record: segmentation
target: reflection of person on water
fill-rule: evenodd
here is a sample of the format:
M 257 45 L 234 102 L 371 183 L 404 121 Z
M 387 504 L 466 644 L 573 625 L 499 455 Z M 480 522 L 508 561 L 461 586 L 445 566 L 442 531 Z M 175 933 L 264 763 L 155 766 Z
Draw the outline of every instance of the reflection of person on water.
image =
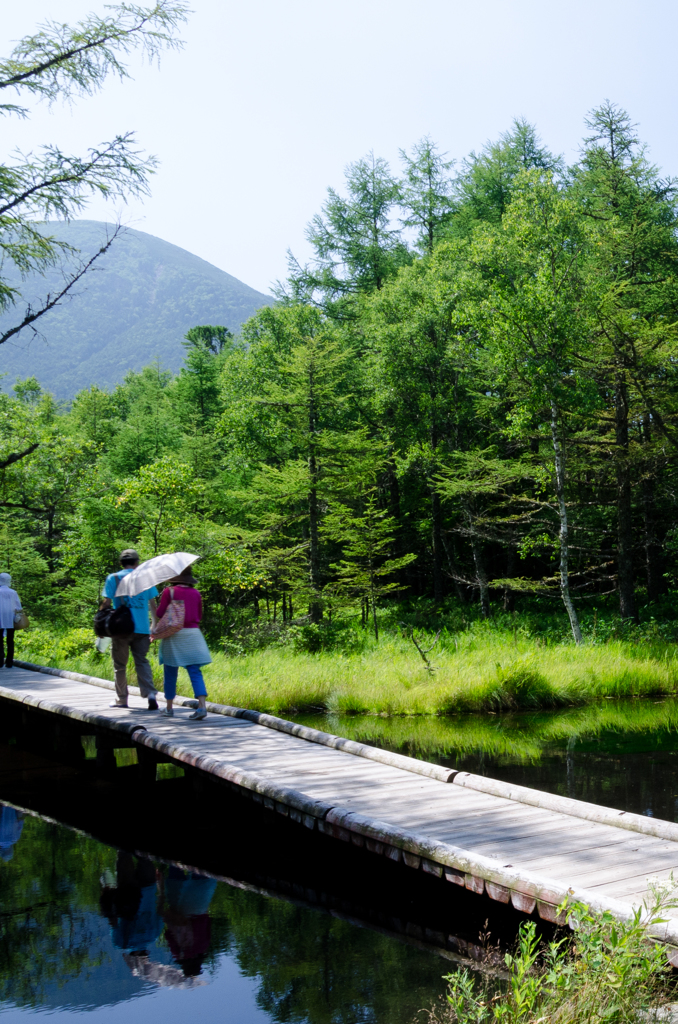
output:
M 113 942 L 120 949 L 142 953 L 159 937 L 163 924 L 157 907 L 158 893 L 156 870 L 151 862 L 141 857 L 134 858 L 132 854 L 119 851 L 116 864 L 116 886 L 105 885 L 102 890 L 100 901 L 103 914 L 108 918 L 111 928 Z
M 18 812 L 13 808 L 5 805 L 0 805 L 0 858 L 5 861 L 11 860 L 14 852 L 14 847 L 21 837 L 24 821 L 23 823 L 24 813 Z
M 203 961 L 209 950 L 211 932 L 208 909 L 217 884 L 216 880 L 171 866 L 164 884 L 164 899 L 162 914 L 166 924 L 166 939 L 174 959 L 182 969 L 186 978 L 200 975 Z

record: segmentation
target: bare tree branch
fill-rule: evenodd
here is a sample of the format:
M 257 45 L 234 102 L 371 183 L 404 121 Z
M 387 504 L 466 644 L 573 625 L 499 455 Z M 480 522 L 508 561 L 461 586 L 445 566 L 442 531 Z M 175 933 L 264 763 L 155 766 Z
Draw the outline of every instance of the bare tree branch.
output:
M 0 461 L 0 470 L 2 470 L 31 454 L 40 446 L 40 441 L 34 443 L 22 452 L 14 453 L 9 456 L 5 459 Z
M 106 253 L 123 228 L 118 224 L 111 235 L 99 249 L 68 281 L 64 288 L 55 295 L 48 294 L 40 308 L 34 311 L 29 304 L 23 320 L 0 336 L 0 345 L 4 343 L 25 328 L 30 327 L 35 335 L 39 333 L 33 325 L 37 320 L 56 306 L 72 288 L 91 268 L 97 259 Z

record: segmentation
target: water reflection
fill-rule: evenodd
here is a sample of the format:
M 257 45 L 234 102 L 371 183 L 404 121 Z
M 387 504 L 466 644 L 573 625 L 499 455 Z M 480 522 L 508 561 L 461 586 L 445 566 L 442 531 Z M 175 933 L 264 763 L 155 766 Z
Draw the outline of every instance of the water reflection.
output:
M 36 737 L 34 718 L 22 732 L 16 723 L 4 726 L 9 738 L 0 745 L 0 794 L 7 800 L 69 823 L 68 828 L 0 803 L 0 1015 L 3 1024 L 23 1024 L 26 1013 L 47 1012 L 60 1017 L 87 1010 L 97 1020 L 175 1024 L 195 1016 L 206 1022 L 305 1022 L 315 1024 L 408 1024 L 443 991 L 442 975 L 453 966 L 429 948 L 437 944 L 442 955 L 476 955 L 481 913 L 510 913 L 498 903 L 485 910 L 479 898 L 455 887 L 425 890 L 437 883 L 411 877 L 383 875 L 388 866 L 379 861 L 380 878 L 369 874 L 371 861 L 350 861 L 362 852 L 341 850 L 340 863 L 316 833 L 309 833 L 304 848 L 283 819 L 267 818 L 251 804 L 220 790 L 216 816 L 212 798 L 186 777 L 146 785 L 143 766 L 127 766 L 100 777 L 95 762 L 57 761 L 82 748 L 79 741 L 50 750 L 49 735 Z M 448 719 L 315 718 L 314 726 L 468 770 L 659 817 L 678 820 L 678 701 L 612 701 L 562 712 Z M 512 942 L 516 921 L 490 923 L 497 941 L 503 926 Z M 176 828 L 176 807 L 182 806 L 182 828 Z
M 619 809 L 678 821 L 678 699 L 611 701 L 553 712 L 426 718 L 383 718 L 375 716 L 300 716 L 295 720 L 347 737 L 467 771 Z
M 134 976 L 161 986 L 189 988 L 205 983 L 201 967 L 210 947 L 210 923 L 208 909 L 217 884 L 214 879 L 170 866 L 166 876 L 146 858 L 121 851 L 117 854 L 115 878 L 109 871 L 103 876 L 100 903 L 102 913 L 109 920 L 113 945 L 124 952 L 124 960 Z M 153 957 L 149 950 L 155 946 L 162 932 L 176 966 L 170 966 Z
M 0 1016 L 7 1024 L 39 1010 L 58 1016 L 87 1011 L 98 1020 L 124 1018 L 127 1024 L 140 1020 L 169 1024 L 195 1014 L 204 1020 L 246 1024 L 269 1021 L 406 1024 L 443 991 L 442 976 L 452 965 L 428 949 L 418 948 L 327 913 L 222 882 L 193 871 L 109 847 L 84 834 L 31 815 L 23 819 L 12 807 L 0 805 L 8 836 L 14 837 L 12 859 L 0 861 Z
M 14 848 L 21 836 L 23 828 L 23 819 L 24 815 L 19 811 L 9 806 L 0 806 L 0 858 L 5 861 L 11 860 L 13 856 Z

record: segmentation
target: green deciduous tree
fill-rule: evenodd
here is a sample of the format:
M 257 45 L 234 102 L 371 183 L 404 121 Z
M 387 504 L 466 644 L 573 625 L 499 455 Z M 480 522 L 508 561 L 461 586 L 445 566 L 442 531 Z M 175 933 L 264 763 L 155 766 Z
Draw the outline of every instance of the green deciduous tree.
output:
M 118 506 L 126 506 L 141 525 L 141 540 L 154 557 L 160 552 L 167 534 L 174 528 L 186 528 L 188 518 L 197 510 L 203 494 L 203 486 L 194 479 L 191 467 L 178 462 L 171 456 L 165 456 L 156 462 L 142 466 L 136 475 L 126 480 L 117 501 Z
M 138 373 L 130 372 L 113 394 L 118 416 L 114 433 L 108 446 L 106 460 L 112 472 L 119 477 L 133 474 L 146 464 L 158 460 L 167 450 L 176 450 L 181 434 L 180 424 L 172 402 L 172 373 L 162 369 L 157 361 Z
M 526 171 L 515 181 L 513 198 L 499 229 L 486 228 L 478 230 L 470 256 L 478 275 L 478 290 L 470 298 L 466 313 L 497 356 L 497 368 L 504 372 L 515 402 L 513 421 L 520 431 L 526 429 L 522 416 L 535 417 L 548 425 L 552 453 L 553 479 L 559 528 L 558 534 L 560 591 L 576 643 L 582 642 L 581 630 L 571 594 L 569 575 L 570 526 L 567 497 L 567 413 L 573 411 L 586 396 L 581 373 L 581 355 L 589 339 L 596 294 L 587 277 L 590 234 L 574 200 L 554 182 L 549 172 Z

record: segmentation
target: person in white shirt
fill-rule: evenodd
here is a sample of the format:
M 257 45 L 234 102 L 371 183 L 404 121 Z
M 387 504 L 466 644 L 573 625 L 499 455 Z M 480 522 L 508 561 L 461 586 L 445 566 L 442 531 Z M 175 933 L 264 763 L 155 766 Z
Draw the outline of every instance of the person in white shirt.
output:
M 0 573 L 0 668 L 3 664 L 10 669 L 13 665 L 14 651 L 14 641 L 15 615 L 21 611 L 21 603 L 17 592 L 11 588 L 11 576 L 7 573 Z M 7 641 L 7 652 L 5 660 L 4 640 L 5 634 Z

